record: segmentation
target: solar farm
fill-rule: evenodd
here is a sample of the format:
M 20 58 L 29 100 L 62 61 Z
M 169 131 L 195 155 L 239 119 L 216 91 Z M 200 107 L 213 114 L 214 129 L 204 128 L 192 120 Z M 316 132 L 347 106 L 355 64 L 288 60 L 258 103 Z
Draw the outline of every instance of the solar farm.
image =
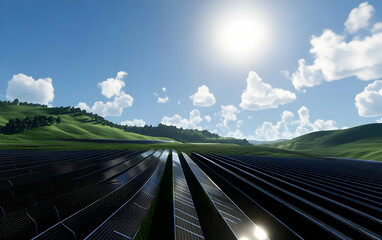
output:
M 223 239 L 253 240 L 260 239 L 382 239 L 382 163 L 360 160 L 258 157 L 245 155 L 229 155 L 193 153 L 189 155 L 171 150 L 128 151 L 124 150 L 27 151 L 1 150 L 0 155 L 0 239 L 174 239 L 178 240 Z

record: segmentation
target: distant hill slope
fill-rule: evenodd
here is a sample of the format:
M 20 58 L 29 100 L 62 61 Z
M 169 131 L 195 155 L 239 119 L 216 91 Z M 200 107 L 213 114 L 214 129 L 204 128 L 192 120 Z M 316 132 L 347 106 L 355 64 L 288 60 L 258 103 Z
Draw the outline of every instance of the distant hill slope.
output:
M 354 158 L 377 160 L 382 160 L 382 124 L 378 123 L 372 124 L 359 126 L 347 129 L 340 130 L 322 131 L 310 133 L 287 141 L 271 144 L 271 146 L 283 149 L 301 151 L 323 156 L 330 156 Z
M 20 133 L 8 135 L 9 134 L 0 134 L 0 140 L 7 141 L 17 141 L 29 139 L 53 139 L 64 138 L 87 139 L 115 139 L 138 140 L 170 140 L 172 139 L 157 137 L 145 136 L 137 133 L 127 132 L 121 129 L 105 126 L 93 120 L 88 116 L 75 113 L 66 112 L 64 111 L 60 114 L 59 108 L 48 108 L 41 106 L 26 106 L 8 105 L 0 107 L 0 126 L 4 126 L 10 119 L 25 119 L 26 117 L 43 116 L 61 117 L 61 123 L 48 126 L 39 127 L 32 130 L 26 130 Z
M 264 141 L 252 140 L 248 140 L 249 143 L 253 145 L 262 145 L 267 144 L 267 145 L 281 142 L 289 140 L 287 139 L 277 139 L 279 140 L 269 141 Z
M 193 129 L 184 129 L 160 124 L 156 126 L 132 127 L 119 125 L 104 119 L 96 114 L 90 113 L 78 108 L 70 107 L 61 107 L 49 108 L 43 105 L 25 103 L 0 101 L 0 140 L 7 141 L 19 141 L 22 139 L 60 139 L 64 138 L 81 139 L 113 139 L 136 140 L 173 140 L 183 142 L 206 143 L 224 143 L 244 145 L 249 145 L 248 141 L 244 139 L 239 139 L 222 137 L 217 134 L 209 132 L 206 130 L 201 131 Z M 34 117 L 38 117 L 43 120 L 42 123 L 36 124 L 31 123 Z M 52 121 L 48 121 L 49 117 Z M 55 122 L 59 118 L 60 121 Z M 13 126 L 9 127 L 10 123 Z
M 130 127 L 125 127 L 126 130 L 137 133 L 150 136 L 164 136 L 181 142 L 200 143 L 222 143 L 244 145 L 249 145 L 249 142 L 245 139 L 238 139 L 230 137 L 223 137 L 215 133 L 212 133 L 206 130 L 188 129 L 178 128 L 174 126 L 169 126 L 162 124 L 158 124 L 158 126 L 154 126 L 134 127 L 136 126 Z

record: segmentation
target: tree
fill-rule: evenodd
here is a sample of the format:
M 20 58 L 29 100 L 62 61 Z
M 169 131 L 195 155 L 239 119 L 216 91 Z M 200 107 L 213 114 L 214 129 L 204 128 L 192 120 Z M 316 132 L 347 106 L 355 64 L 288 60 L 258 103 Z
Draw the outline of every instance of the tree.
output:
M 19 100 L 17 98 L 13 100 L 15 101 L 12 102 L 13 105 L 18 105 L 19 104 Z

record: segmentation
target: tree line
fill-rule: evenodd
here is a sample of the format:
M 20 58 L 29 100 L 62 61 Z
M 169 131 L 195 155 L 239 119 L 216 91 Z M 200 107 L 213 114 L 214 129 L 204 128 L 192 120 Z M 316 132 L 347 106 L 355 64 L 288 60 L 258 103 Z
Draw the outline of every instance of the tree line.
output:
M 165 137 L 173 139 L 178 141 L 185 142 L 211 143 L 227 143 L 243 145 L 249 145 L 249 142 L 245 139 L 228 138 L 224 138 L 218 135 L 219 134 L 212 133 L 206 130 L 188 129 L 178 128 L 174 126 L 169 126 L 162 124 L 158 124 L 158 126 L 149 126 L 145 125 L 144 127 L 128 126 L 123 126 L 124 130 L 127 131 L 145 135 L 157 137 Z
M 2 107 L 10 105 L 14 105 L 29 106 L 37 106 L 47 108 L 48 106 L 46 105 L 34 103 L 22 102 L 21 102 L 16 98 L 17 99 L 13 99 L 15 100 L 11 102 L 12 101 L 0 101 L 0 107 Z
M 20 119 L 18 118 L 14 119 L 10 119 L 6 125 L 0 128 L 0 132 L 6 134 L 13 134 L 22 132 L 25 130 L 30 130 L 35 129 L 39 127 L 52 125 L 56 123 L 57 124 L 61 123 L 61 117 L 57 117 L 57 118 L 50 116 L 49 117 L 45 116 L 35 116 L 33 117 L 27 117 L 24 119 Z

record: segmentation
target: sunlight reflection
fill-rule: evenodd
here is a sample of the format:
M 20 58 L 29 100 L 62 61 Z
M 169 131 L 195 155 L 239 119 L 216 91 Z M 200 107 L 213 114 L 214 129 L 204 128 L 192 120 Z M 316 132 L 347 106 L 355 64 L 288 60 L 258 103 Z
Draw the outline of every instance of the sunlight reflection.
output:
M 254 234 L 257 239 L 267 239 L 267 235 L 265 231 L 260 227 L 259 226 L 255 226 Z

